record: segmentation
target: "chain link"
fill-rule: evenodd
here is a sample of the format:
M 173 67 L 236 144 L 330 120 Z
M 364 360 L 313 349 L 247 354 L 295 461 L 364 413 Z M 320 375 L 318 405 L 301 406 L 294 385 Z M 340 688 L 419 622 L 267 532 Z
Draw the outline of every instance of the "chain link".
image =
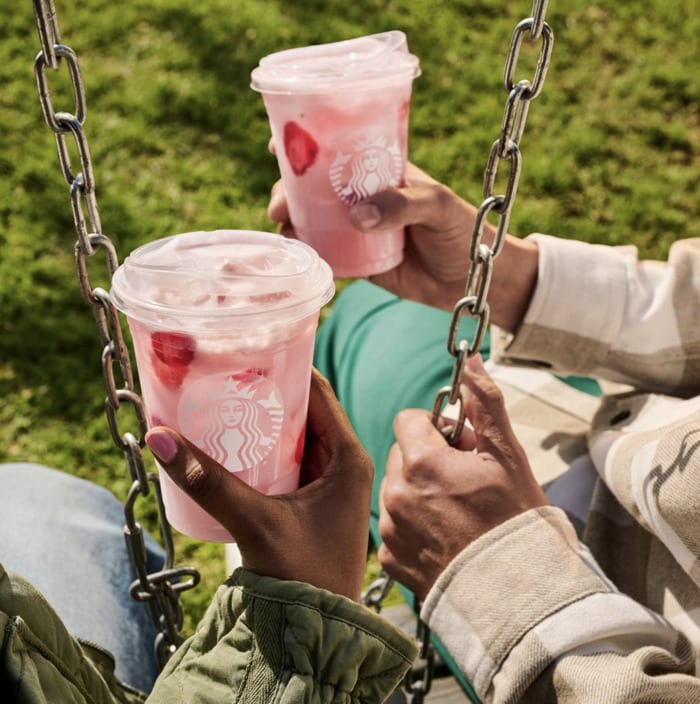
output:
M 455 359 L 449 385 L 442 387 L 437 393 L 432 413 L 432 424 L 438 428 L 446 405 L 456 407 L 456 418 L 441 430 L 451 446 L 457 443 L 466 421 L 465 404 L 461 388 L 461 381 L 466 360 L 481 351 L 490 313 L 487 298 L 495 259 L 503 249 L 521 172 L 522 160 L 519 144 L 525 128 L 530 102 L 540 94 L 550 62 L 553 45 L 553 31 L 545 21 L 547 0 L 534 0 L 531 16 L 518 23 L 514 30 L 505 63 L 504 82 L 507 98 L 499 137 L 493 144 L 485 167 L 482 202 L 477 211 L 471 238 L 469 267 L 464 295 L 454 306 L 447 342 L 448 351 Z M 421 704 L 430 690 L 433 676 L 434 656 L 429 627 L 418 618 L 416 636 L 420 646 L 419 658 L 407 675 L 404 685 L 412 704 Z M 540 51 L 532 80 L 516 80 L 515 75 L 522 46 L 526 33 L 531 41 L 541 40 Z M 381 602 L 393 585 L 393 580 L 382 572 L 363 595 L 363 603 L 377 611 L 381 611 Z M 476 320 L 476 327 L 471 341 L 459 338 L 461 320 L 467 314 Z M 504 160 L 510 163 L 504 194 L 495 194 L 494 189 L 500 165 Z M 484 225 L 491 212 L 498 217 L 493 241 L 490 247 L 483 242 Z M 414 612 L 420 615 L 420 601 L 414 598 Z
M 377 612 L 380 612 L 383 602 L 392 586 L 392 582 L 385 577 L 384 573 L 380 573 L 380 576 L 371 583 L 367 589 L 361 596 L 361 602 L 366 606 L 373 609 Z
M 84 84 L 75 51 L 60 43 L 58 22 L 53 0 L 32 0 L 42 49 L 35 59 L 35 74 L 42 112 L 47 126 L 55 133 L 60 171 L 70 188 L 70 198 L 77 239 L 75 250 L 77 281 L 84 299 L 92 306 L 102 351 L 102 369 L 106 393 L 105 408 L 109 429 L 115 445 L 123 451 L 132 483 L 124 506 L 125 518 L 124 536 L 137 578 L 131 584 L 129 592 L 133 599 L 146 603 L 158 632 L 154 645 L 159 664 L 163 665 L 182 641 L 183 614 L 179 594 L 199 583 L 199 573 L 191 567 L 174 567 L 174 547 L 170 527 L 166 518 L 157 474 L 146 472 L 142 453 L 147 425 L 145 409 L 141 399 L 134 389 L 134 379 L 129 352 L 125 342 L 118 314 L 107 291 L 91 284 L 88 263 L 97 253 L 102 253 L 109 281 L 118 267 L 118 258 L 112 242 L 102 231 L 95 191 L 95 183 L 88 142 L 84 127 L 87 111 Z M 154 490 L 162 541 L 166 552 L 163 568 L 155 573 L 147 573 L 144 533 L 136 518 L 137 499 L 149 496 L 151 486 Z M 62 64 L 67 65 L 75 102 L 73 113 L 54 111 L 47 70 L 57 71 Z M 117 412 L 125 406 L 131 407 L 138 429 L 138 437 L 130 432 L 122 432 Z M 76 174 L 71 162 L 68 135 L 72 135 L 81 170 Z M 115 369 L 119 370 L 122 386 L 118 387 Z
M 494 261 L 503 248 L 518 185 L 522 164 L 520 143 L 524 130 L 530 102 L 540 94 L 550 62 L 553 45 L 553 32 L 545 20 L 547 0 L 535 0 L 532 10 L 532 16 L 519 22 L 513 33 L 504 69 L 504 87 L 508 94 L 500 134 L 492 146 L 485 169 L 482 204 L 478 208 L 472 233 L 470 251 L 470 263 L 464 297 L 455 304 L 448 337 L 448 352 L 456 358 L 450 384 L 438 392 L 432 416 L 433 424 L 437 426 L 445 405 L 459 403 L 461 378 L 466 359 L 480 352 L 490 315 L 487 299 Z M 524 38 L 527 33 L 532 41 L 541 40 L 540 51 L 532 80 L 516 80 L 515 75 Z M 476 320 L 476 327 L 472 341 L 458 340 L 461 318 L 468 315 Z M 494 194 L 496 178 L 502 161 L 508 161 L 510 166 L 504 194 Z M 487 215 L 494 213 L 498 216 L 493 243 L 489 246 L 482 242 Z M 461 434 L 465 420 L 464 413 L 459 410 L 457 419 L 445 433 L 452 445 Z

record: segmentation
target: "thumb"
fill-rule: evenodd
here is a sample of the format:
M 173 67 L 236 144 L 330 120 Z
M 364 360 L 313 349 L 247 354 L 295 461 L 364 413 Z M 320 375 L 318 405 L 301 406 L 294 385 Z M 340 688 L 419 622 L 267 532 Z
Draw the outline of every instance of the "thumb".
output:
M 426 229 L 441 232 L 453 226 L 454 214 L 451 209 L 457 201 L 451 191 L 409 162 L 406 169 L 406 186 L 399 188 L 391 188 L 373 195 L 353 205 L 350 210 L 350 217 L 356 227 L 363 230 L 385 230 L 420 224 Z
M 412 225 L 419 224 L 430 230 L 441 231 L 445 226 L 444 210 L 436 206 L 434 188 L 422 186 L 408 186 L 402 188 L 383 191 L 353 205 L 350 210 L 350 216 L 354 225 L 362 230 L 379 230 L 396 229 Z
M 261 520 L 267 513 L 268 499 L 236 477 L 192 443 L 175 431 L 164 427 L 155 427 L 147 432 L 146 442 L 164 470 L 177 485 L 208 513 L 223 525 L 238 542 L 244 542 L 246 538 L 255 536 L 259 533 Z

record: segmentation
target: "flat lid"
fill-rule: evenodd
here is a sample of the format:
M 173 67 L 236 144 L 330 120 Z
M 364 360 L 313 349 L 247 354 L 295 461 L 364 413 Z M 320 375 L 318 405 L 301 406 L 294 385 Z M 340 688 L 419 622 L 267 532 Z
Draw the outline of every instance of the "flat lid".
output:
M 218 230 L 180 234 L 151 242 L 133 251 L 114 274 L 110 294 L 115 306 L 130 317 L 152 324 L 167 323 L 187 317 L 187 329 L 209 328 L 214 324 L 235 325 L 237 321 L 248 326 L 257 315 L 261 322 L 272 320 L 293 320 L 318 311 L 334 294 L 334 284 L 331 269 L 312 248 L 301 242 L 270 233 L 238 230 Z

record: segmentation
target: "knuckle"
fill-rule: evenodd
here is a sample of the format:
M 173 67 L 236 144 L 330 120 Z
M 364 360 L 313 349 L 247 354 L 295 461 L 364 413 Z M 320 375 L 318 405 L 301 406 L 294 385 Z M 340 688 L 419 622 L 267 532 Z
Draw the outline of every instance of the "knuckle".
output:
M 318 389 L 321 393 L 326 394 L 332 394 L 334 393 L 331 385 L 327 378 L 319 372 L 314 368 L 312 375 L 312 382 Z
M 410 589 L 412 582 L 410 573 L 406 568 L 402 560 L 383 543 L 377 551 L 377 559 L 385 572 L 391 577 Z
M 398 512 L 403 504 L 403 499 L 404 493 L 398 482 L 390 479 L 385 479 L 382 485 L 382 502 L 387 513 L 393 515 Z
M 436 183 L 431 186 L 436 207 L 442 211 L 446 211 L 450 212 L 457 198 L 454 192 L 449 187 L 444 184 Z
M 185 489 L 191 495 L 203 498 L 216 493 L 220 490 L 222 482 L 222 476 L 220 472 L 214 471 L 207 471 L 202 465 L 194 456 L 190 456 L 187 462 L 184 479 Z
M 373 196 L 371 200 L 379 207 L 383 214 L 384 220 L 389 222 L 400 221 L 411 205 L 411 197 L 399 188 L 390 188 Z
M 431 196 L 436 212 L 441 213 L 440 223 L 444 226 L 450 226 L 450 229 L 455 228 L 461 229 L 465 224 L 466 219 L 463 207 L 463 201 L 457 196 L 453 190 L 444 184 L 436 183 L 428 187 L 432 190 Z
M 488 402 L 492 405 L 503 405 L 504 399 L 501 389 L 495 384 L 490 379 L 486 385 L 485 383 L 484 389 L 485 395 Z
M 409 449 L 405 456 L 406 460 L 408 466 L 414 469 L 421 470 L 427 468 L 432 463 L 432 459 L 434 455 L 434 449 L 426 447 L 422 445 L 415 446 Z
M 504 398 L 501 390 L 493 380 L 488 377 L 481 377 L 476 387 L 479 399 L 485 406 L 491 407 L 495 407 L 504 405 Z
M 440 461 L 441 452 L 431 448 L 420 445 L 418 446 L 409 448 L 404 454 L 404 476 L 407 482 L 428 478 L 433 475 L 436 463 Z
M 392 553 L 387 546 L 384 541 L 377 550 L 377 558 L 381 565 L 388 571 L 395 567 L 396 562 Z
M 416 409 L 408 408 L 403 408 L 397 412 L 394 419 L 394 427 L 400 427 L 409 422 L 413 417 L 416 412 Z

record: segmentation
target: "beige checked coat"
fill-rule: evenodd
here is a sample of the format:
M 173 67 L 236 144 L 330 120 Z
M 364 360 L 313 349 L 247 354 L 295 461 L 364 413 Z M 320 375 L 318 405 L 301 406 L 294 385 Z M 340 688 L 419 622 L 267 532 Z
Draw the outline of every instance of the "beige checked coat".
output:
M 604 704 L 700 702 L 699 662 L 700 632 L 700 241 L 678 241 L 666 262 L 639 262 L 635 248 L 614 248 L 534 235 L 541 254 L 538 286 L 522 326 L 513 338 L 495 332 L 489 369 L 502 388 L 517 433 L 554 506 L 521 514 L 472 544 L 456 558 L 434 586 L 423 605 L 422 616 L 449 649 L 484 702 L 590 703 Z M 604 395 L 600 400 L 569 387 L 554 375 L 571 373 L 601 378 Z

